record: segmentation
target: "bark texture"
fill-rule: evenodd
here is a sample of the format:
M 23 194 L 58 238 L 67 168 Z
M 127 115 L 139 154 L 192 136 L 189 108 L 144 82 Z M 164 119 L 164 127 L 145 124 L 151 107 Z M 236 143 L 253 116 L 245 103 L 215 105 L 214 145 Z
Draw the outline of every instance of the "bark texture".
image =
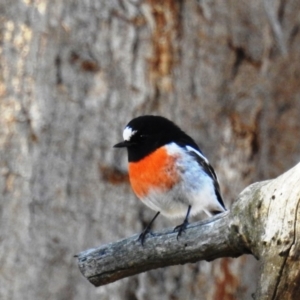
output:
M 125 152 L 112 150 L 112 146 L 120 140 L 123 127 L 132 117 L 147 113 L 163 115 L 171 119 L 193 136 L 218 173 L 227 208 L 241 191 L 252 182 L 275 177 L 300 160 L 300 84 L 300 59 L 299 1 L 229 1 L 113 0 L 93 1 L 5 0 L 0 2 L 0 222 L 0 283 L 0 299 L 144 299 L 251 299 L 251 293 L 255 292 L 257 266 L 254 260 L 243 257 L 235 260 L 227 259 L 156 270 L 95 289 L 79 274 L 73 255 L 85 249 L 120 239 L 140 231 L 153 213 L 135 199 L 128 184 Z M 177 224 L 161 218 L 156 223 L 157 228 L 169 227 Z
M 299 257 L 300 249 L 299 241 L 300 237 L 299 211 L 300 195 L 300 164 L 276 179 L 254 184 L 243 191 L 233 206 L 231 211 L 222 214 L 206 222 L 191 224 L 178 241 L 173 230 L 161 232 L 148 237 L 143 247 L 137 239 L 138 235 L 112 244 L 104 245 L 100 248 L 88 250 L 79 254 L 78 259 L 79 268 L 85 277 L 96 286 L 106 284 L 131 275 L 161 267 L 203 260 L 211 260 L 222 257 L 237 257 L 243 254 L 252 254 L 258 259 L 262 261 L 260 273 L 260 278 L 254 299 L 295 300 L 299 299 L 300 279 Z
M 232 257 L 237 257 L 243 254 L 243 247 L 242 243 L 230 244 L 231 238 L 235 238 L 236 230 L 231 230 L 229 223 L 230 219 L 227 212 L 207 222 L 195 223 L 189 225 L 187 229 L 181 237 L 177 239 L 177 233 L 172 229 L 161 231 L 149 236 L 143 246 L 138 239 L 138 235 L 94 249 L 90 249 L 83 252 L 78 255 L 78 264 L 82 273 L 90 282 L 96 286 L 107 284 L 126 277 L 154 269 L 175 265 L 195 262 L 206 259 L 210 261 L 217 258 L 229 256 Z

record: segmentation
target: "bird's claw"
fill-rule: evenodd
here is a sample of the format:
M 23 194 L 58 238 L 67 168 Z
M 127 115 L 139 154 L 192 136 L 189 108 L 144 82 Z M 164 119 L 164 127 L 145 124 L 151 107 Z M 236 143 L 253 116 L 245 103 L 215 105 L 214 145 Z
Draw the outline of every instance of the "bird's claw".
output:
M 153 234 L 147 227 L 139 236 L 137 241 L 141 242 L 142 246 L 144 245 L 144 242 L 147 234 L 150 233 L 148 234 L 153 235 Z
M 177 241 L 180 235 L 181 237 L 181 234 L 183 231 L 184 233 L 187 227 L 188 223 L 189 222 L 183 222 L 183 223 L 179 225 L 174 228 L 174 232 L 178 231 L 177 237 Z

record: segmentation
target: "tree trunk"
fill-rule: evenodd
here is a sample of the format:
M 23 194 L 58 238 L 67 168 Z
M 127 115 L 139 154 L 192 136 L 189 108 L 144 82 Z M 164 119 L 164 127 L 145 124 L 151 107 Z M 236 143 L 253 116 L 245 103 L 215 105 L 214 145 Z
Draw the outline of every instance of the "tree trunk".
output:
M 126 156 L 123 152 L 112 149 L 112 145 L 120 141 L 123 127 L 132 117 L 143 114 L 161 114 L 173 120 L 195 139 L 214 167 L 220 180 L 224 199 L 228 208 L 243 188 L 254 182 L 275 177 L 298 162 L 300 153 L 300 87 L 299 83 L 300 65 L 299 0 L 225 2 L 220 0 L 208 1 L 112 0 L 92 1 L 84 0 L 48 1 L 11 0 L 0 2 L 0 196 L 0 231 L 1 299 L 140 299 L 250 299 L 256 285 L 253 273 L 257 272 L 257 262 L 250 257 L 217 260 L 211 263 L 204 262 L 155 270 L 95 289 L 83 279 L 78 270 L 73 255 L 85 249 L 116 240 L 140 231 L 154 213 L 136 200 L 128 184 Z M 176 225 L 161 217 L 156 225 L 159 229 Z

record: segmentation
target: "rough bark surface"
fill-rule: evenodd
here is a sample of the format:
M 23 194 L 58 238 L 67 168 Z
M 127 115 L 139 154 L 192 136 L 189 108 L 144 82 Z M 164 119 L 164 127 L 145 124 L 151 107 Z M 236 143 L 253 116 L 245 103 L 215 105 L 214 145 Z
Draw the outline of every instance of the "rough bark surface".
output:
M 261 261 L 260 279 L 254 299 L 295 300 L 299 298 L 300 275 L 299 260 L 300 246 L 299 242 L 300 236 L 299 225 L 300 181 L 300 162 L 298 165 L 281 176 L 273 180 L 253 184 L 242 192 L 238 200 L 233 205 L 232 210 L 216 217 L 206 222 L 191 224 L 178 241 L 173 230 L 157 233 L 147 238 L 146 243 L 142 246 L 136 236 L 97 248 L 88 250 L 79 254 L 78 259 L 78 265 L 83 275 L 96 286 L 103 285 L 131 275 L 161 267 L 203 260 L 211 260 L 222 257 L 235 257 L 245 254 L 252 254 Z
M 85 249 L 116 240 L 140 231 L 154 214 L 136 200 L 128 184 L 125 152 L 112 150 L 112 146 L 121 139 L 122 128 L 132 117 L 146 113 L 161 114 L 172 119 L 194 137 L 218 173 L 227 208 L 241 191 L 252 182 L 275 177 L 300 160 L 300 84 L 300 45 L 299 16 L 299 0 L 275 1 L 171 1 L 147 0 L 59 1 L 1 0 L 0 5 L 0 226 L 0 299 L 123 299 L 249 299 L 255 290 L 257 265 L 251 258 L 227 259 L 156 270 L 95 289 L 79 274 L 73 255 Z M 164 228 L 176 225 L 160 217 L 155 228 Z

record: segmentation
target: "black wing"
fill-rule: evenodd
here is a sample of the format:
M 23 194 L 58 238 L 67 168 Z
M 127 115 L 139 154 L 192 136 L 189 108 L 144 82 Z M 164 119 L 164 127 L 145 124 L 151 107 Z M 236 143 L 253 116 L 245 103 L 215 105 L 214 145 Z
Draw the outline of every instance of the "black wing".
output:
M 199 164 L 201 166 L 205 173 L 213 179 L 213 182 L 215 190 L 216 195 L 219 202 L 223 207 L 225 209 L 226 209 L 221 195 L 220 188 L 216 174 L 213 168 L 210 164 L 209 162 L 202 153 L 202 152 L 197 149 L 197 150 L 190 146 L 186 147 L 189 154 L 194 157 Z

